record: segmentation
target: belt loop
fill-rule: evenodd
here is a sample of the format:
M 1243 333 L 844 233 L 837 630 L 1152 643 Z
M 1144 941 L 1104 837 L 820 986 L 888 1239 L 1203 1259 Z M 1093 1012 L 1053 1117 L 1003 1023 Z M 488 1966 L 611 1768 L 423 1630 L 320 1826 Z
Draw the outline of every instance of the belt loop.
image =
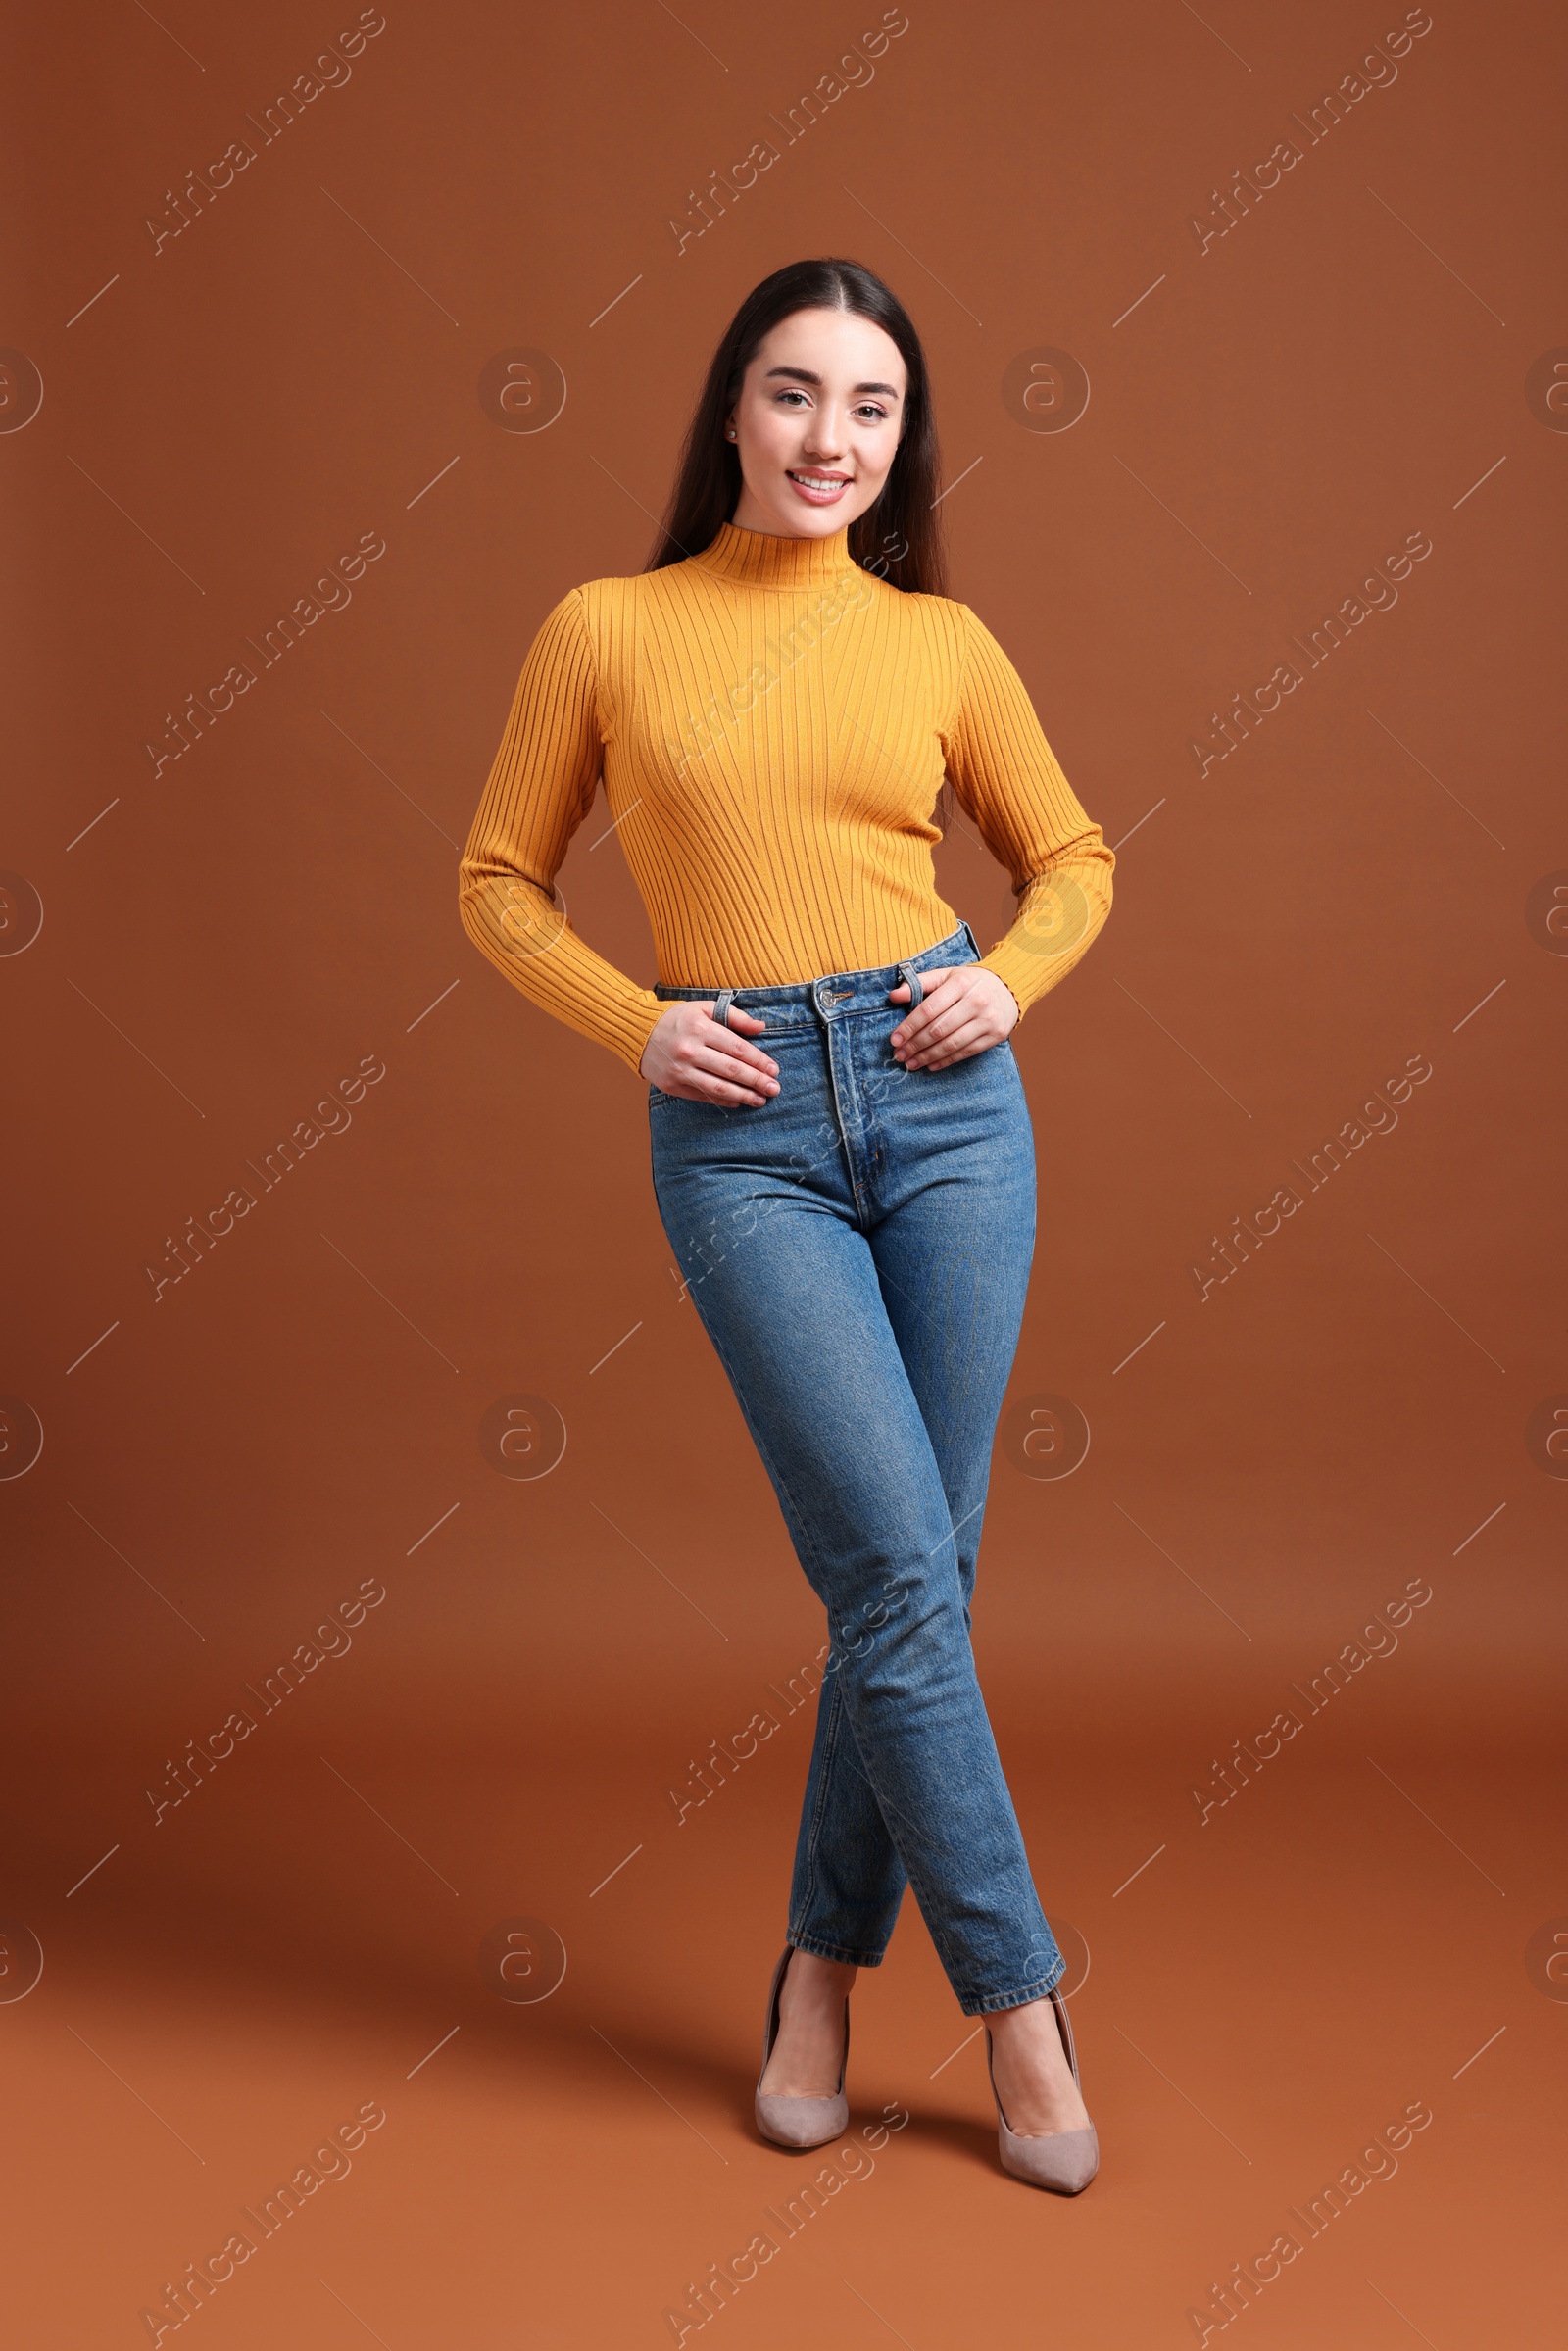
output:
M 727 1029 L 729 1025 L 729 1009 L 735 991 L 726 989 L 719 992 L 715 1002 L 712 1016 L 716 1024 Z
M 911 960 L 898 963 L 897 968 L 902 978 L 910 987 L 910 1002 L 906 1010 L 911 1011 L 921 1004 L 923 996 L 923 986 L 921 977 Z

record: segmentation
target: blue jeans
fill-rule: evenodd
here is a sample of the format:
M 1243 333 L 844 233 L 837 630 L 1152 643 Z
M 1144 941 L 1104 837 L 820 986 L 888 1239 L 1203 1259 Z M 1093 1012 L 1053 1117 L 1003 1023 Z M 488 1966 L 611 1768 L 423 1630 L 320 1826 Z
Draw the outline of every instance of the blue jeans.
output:
M 722 990 L 658 985 L 660 999 L 711 1000 L 724 1021 L 730 1003 L 766 1022 L 753 1041 L 778 1064 L 780 1092 L 761 1106 L 719 1106 L 649 1090 L 651 1154 L 658 1208 L 691 1297 L 737 1396 L 808 1579 L 828 1612 L 829 1646 L 790 1891 L 788 1942 L 827 1959 L 880 1965 L 908 1882 L 963 2013 L 976 2016 L 1044 1996 L 1065 1968 L 1039 1900 L 979 1687 L 970 1642 L 970 1605 L 995 1430 L 1017 1344 L 1036 1233 L 1034 1138 L 1021 1076 L 1007 1041 L 941 1069 L 903 1069 L 888 1041 L 911 1006 L 889 1004 L 888 991 L 927 969 L 981 959 L 968 924 L 906 962 L 779 987 Z

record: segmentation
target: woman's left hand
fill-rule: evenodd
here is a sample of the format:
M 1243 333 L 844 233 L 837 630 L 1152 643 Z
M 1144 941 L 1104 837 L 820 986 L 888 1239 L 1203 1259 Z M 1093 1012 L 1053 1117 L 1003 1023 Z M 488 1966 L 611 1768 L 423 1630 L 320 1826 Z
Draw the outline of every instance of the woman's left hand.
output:
M 1005 1038 L 1022 1014 L 1010 990 L 998 975 L 978 963 L 922 970 L 922 1002 L 893 1033 L 890 1041 L 895 1057 L 905 1068 L 940 1068 L 987 1050 Z M 889 992 L 889 1003 L 908 1003 L 911 992 L 906 982 Z

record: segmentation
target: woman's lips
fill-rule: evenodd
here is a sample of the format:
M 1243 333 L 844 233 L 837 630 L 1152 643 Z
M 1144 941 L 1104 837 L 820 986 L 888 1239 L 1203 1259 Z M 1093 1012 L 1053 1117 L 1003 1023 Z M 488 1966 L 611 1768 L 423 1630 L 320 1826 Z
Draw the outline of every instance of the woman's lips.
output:
M 798 495 L 812 506 L 826 506 L 836 503 L 847 491 L 851 484 L 847 477 L 827 477 L 827 486 L 821 486 L 824 478 L 787 469 L 787 477 Z

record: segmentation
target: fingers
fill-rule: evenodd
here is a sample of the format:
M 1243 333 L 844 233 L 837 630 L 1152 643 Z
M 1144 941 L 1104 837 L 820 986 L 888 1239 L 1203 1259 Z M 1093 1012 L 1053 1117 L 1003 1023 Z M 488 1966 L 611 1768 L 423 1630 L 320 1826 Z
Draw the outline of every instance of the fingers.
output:
M 699 1082 L 694 1080 L 690 1087 L 682 1089 L 688 1099 L 709 1102 L 721 1107 L 762 1107 L 772 1096 L 755 1091 L 747 1084 L 730 1082 L 715 1078 Z M 760 1081 L 771 1086 L 777 1092 L 776 1081 Z
M 723 1047 L 709 1047 L 700 1043 L 691 1053 L 688 1075 L 709 1102 L 771 1102 L 778 1092 L 778 1064 L 748 1046 L 742 1053 L 727 1053 Z
M 777 1065 L 766 1053 L 730 1029 L 721 1026 L 709 1015 L 699 1031 L 694 1050 L 714 1053 L 743 1062 L 761 1073 L 777 1075 Z M 765 1025 L 752 1016 L 737 1012 L 731 1007 L 731 1020 L 744 1018 L 752 1021 L 758 1029 Z
M 906 1057 L 904 1063 L 906 1069 L 941 1069 L 956 1060 L 970 1056 L 998 1043 L 1000 1039 L 989 1019 L 978 1013 L 947 1035 L 937 1044 Z
M 962 1004 L 969 991 L 968 985 L 956 972 L 925 991 L 921 1004 L 892 1033 L 890 1043 L 897 1058 L 906 1058 L 912 1053 L 929 1050 L 934 1036 L 939 1033 L 942 1020 Z
M 658 1044 L 644 1058 L 644 1068 L 661 1093 L 678 1099 L 705 1102 L 721 1107 L 760 1107 L 779 1093 L 778 1064 L 739 1031 L 762 1032 L 766 1021 L 732 1004 L 727 1027 L 712 1019 L 716 999 L 707 1003 L 684 1001 L 654 1033 Z
M 991 1047 L 1005 1035 L 983 992 L 958 972 L 927 995 L 918 1009 L 893 1034 L 892 1045 L 896 1057 L 906 1069 L 939 1068 Z
M 931 975 L 939 984 L 928 989 L 920 1004 L 893 1031 L 890 1042 L 896 1059 L 906 1068 L 939 1068 L 991 1047 L 1006 1038 L 1017 1014 L 1009 990 L 983 966 L 965 966 Z
M 718 1076 L 694 1069 L 687 1078 L 678 1081 L 673 1075 L 661 1091 L 680 1099 L 702 1102 L 724 1107 L 762 1107 L 778 1091 L 776 1080 L 758 1080 L 756 1087 L 743 1081 L 733 1082 Z M 763 1086 L 771 1088 L 766 1094 L 756 1089 Z
M 934 1011 L 956 1001 L 961 991 L 956 975 L 943 974 L 939 980 L 928 973 L 920 1004 L 912 1009 L 893 1033 L 892 1041 L 896 1046 L 916 1032 Z M 890 992 L 890 998 L 908 995 L 907 984 L 901 984 L 900 989 Z
M 923 1012 L 933 996 L 954 974 L 951 967 L 934 967 L 922 974 L 922 992 L 923 1000 L 919 1011 Z M 912 990 L 907 982 L 902 982 L 888 993 L 890 1003 L 898 999 L 906 1002 L 912 997 Z
M 777 1066 L 765 1053 L 750 1043 L 744 1035 L 738 1034 L 736 1024 L 742 1024 L 753 1033 L 764 1031 L 765 1021 L 732 1004 L 728 1016 L 728 1025 L 720 1025 L 713 1017 L 714 1004 L 697 1006 L 700 1017 L 697 1025 L 696 1040 L 703 1047 L 734 1057 L 760 1071 L 775 1075 Z
M 761 1106 L 779 1092 L 777 1064 L 750 1044 L 708 1019 L 697 1033 L 685 1040 L 662 1091 L 723 1106 Z

